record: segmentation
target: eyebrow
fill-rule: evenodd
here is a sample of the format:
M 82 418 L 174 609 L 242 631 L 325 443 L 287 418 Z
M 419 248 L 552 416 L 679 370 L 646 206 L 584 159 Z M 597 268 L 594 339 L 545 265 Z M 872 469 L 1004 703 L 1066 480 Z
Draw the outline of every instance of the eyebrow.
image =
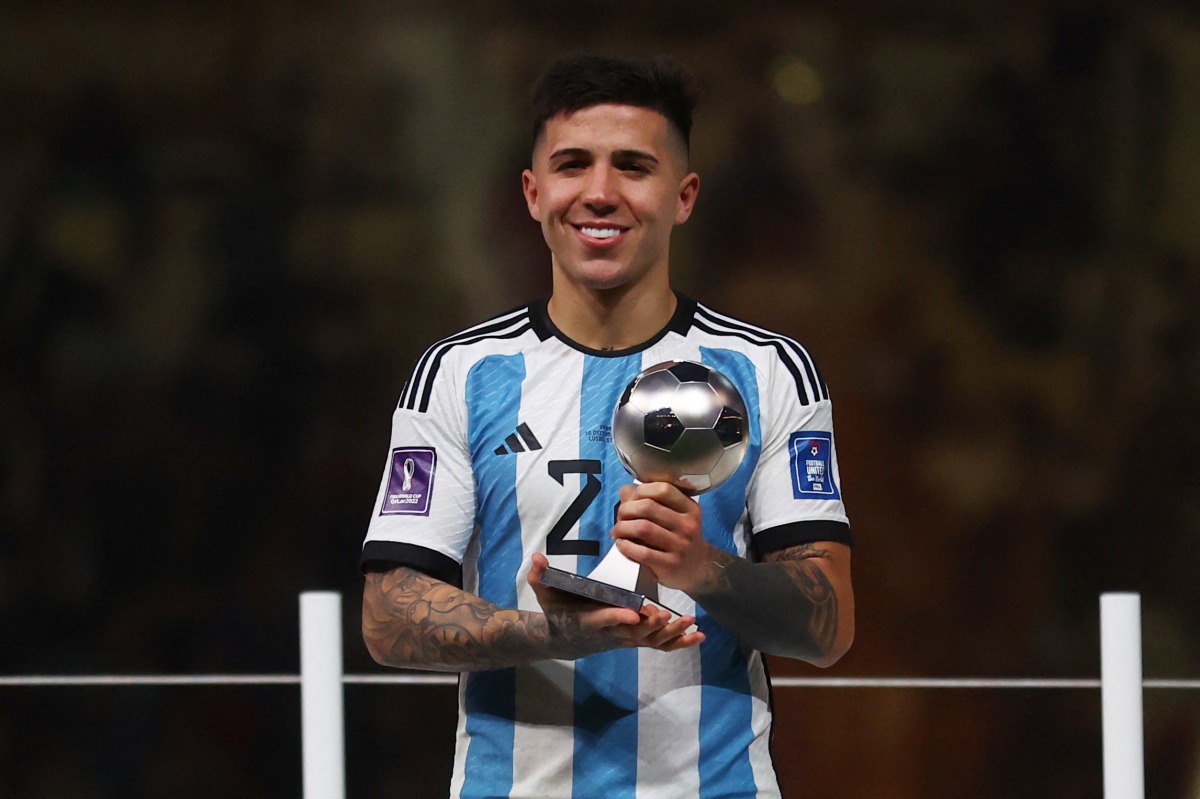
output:
M 659 159 L 651 153 L 634 149 L 623 149 L 614 151 L 613 156 L 620 159 L 642 160 L 657 164 L 659 163 Z M 592 157 L 593 153 L 585 148 L 563 148 L 552 152 L 549 156 L 550 160 L 569 157 Z

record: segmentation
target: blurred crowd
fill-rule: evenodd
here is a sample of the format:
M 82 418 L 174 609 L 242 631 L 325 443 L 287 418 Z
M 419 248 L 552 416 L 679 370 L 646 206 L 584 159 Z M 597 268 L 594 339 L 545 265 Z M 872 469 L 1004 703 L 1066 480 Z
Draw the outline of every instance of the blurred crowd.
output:
M 0 674 L 296 673 L 298 592 L 319 587 L 344 593 L 347 671 L 375 671 L 357 637 L 357 554 L 386 453 L 389 414 L 415 356 L 437 337 L 547 290 L 545 253 L 518 191 L 529 142 L 520 107 L 529 77 L 551 56 L 573 47 L 675 53 L 709 86 L 693 155 L 703 180 L 699 209 L 675 242 L 680 288 L 711 305 L 797 337 L 813 350 L 833 391 L 846 496 L 855 530 L 859 641 L 837 671 L 868 676 L 1097 676 L 1099 592 L 1130 589 L 1142 593 L 1147 676 L 1197 678 L 1200 662 L 1200 244 L 1188 198 L 1200 200 L 1200 152 L 1188 125 L 1200 117 L 1200 20 L 1179 9 L 1083 8 L 939 11 L 883 3 L 868 20 L 771 3 L 746 14 L 663 5 L 657 25 L 633 37 L 605 24 L 579 35 L 588 7 L 550 19 L 544 2 L 489 21 L 485 2 L 470 20 L 430 7 L 386 12 L 367 2 L 335 20 L 317 8 L 266 4 L 254 18 L 179 10 L 155 16 L 12 12 L 4 36 L 25 36 L 0 76 L 0 101 L 15 111 L 0 128 L 0 648 Z M 1100 783 L 1098 695 L 777 690 L 776 756 L 785 786 L 806 786 L 809 797 L 1097 796 Z M 279 797 L 299 794 L 299 699 L 290 687 L 0 688 L 0 797 Z M 452 688 L 347 688 L 348 756 L 351 796 L 437 796 L 448 778 L 455 702 Z M 1184 799 L 1200 791 L 1200 706 L 1188 695 L 1147 694 L 1148 795 Z M 32 66 L 33 46 L 60 47 L 57 72 Z M 780 660 L 774 674 L 810 673 Z M 71 49 L 88 34 L 109 44 Z

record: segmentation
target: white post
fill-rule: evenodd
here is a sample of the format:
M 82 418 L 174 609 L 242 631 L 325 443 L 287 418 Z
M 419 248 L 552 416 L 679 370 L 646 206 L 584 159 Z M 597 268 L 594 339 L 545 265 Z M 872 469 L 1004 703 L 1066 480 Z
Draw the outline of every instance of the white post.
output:
M 1101 659 L 1104 789 L 1104 799 L 1144 799 L 1143 702 L 1142 648 L 1140 614 L 1140 595 L 1135 593 L 1107 593 L 1101 595 Z
M 335 592 L 305 592 L 300 595 L 300 622 L 303 788 L 303 799 L 344 799 L 345 795 L 341 595 Z

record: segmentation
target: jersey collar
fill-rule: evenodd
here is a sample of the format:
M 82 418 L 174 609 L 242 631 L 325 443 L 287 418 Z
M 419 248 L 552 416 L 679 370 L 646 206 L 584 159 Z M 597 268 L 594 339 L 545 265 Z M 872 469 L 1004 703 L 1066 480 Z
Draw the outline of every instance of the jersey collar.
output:
M 538 338 L 543 341 L 553 338 L 582 353 L 598 357 L 622 357 L 640 352 L 654 345 L 672 331 L 685 336 L 690 329 L 695 315 L 696 301 L 675 290 L 677 305 L 672 317 L 664 327 L 649 339 L 635 346 L 618 350 L 601 350 L 588 347 L 577 342 L 567 336 L 555 326 L 548 314 L 548 298 L 542 298 L 531 303 L 529 307 L 531 325 Z

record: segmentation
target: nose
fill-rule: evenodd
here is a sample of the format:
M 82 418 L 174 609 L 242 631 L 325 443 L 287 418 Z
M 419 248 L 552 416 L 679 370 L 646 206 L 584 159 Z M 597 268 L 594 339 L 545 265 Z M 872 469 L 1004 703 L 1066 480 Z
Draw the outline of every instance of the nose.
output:
M 603 165 L 596 165 L 591 171 L 582 195 L 583 202 L 593 213 L 602 214 L 611 213 L 616 207 L 616 185 L 614 172 L 610 167 Z

